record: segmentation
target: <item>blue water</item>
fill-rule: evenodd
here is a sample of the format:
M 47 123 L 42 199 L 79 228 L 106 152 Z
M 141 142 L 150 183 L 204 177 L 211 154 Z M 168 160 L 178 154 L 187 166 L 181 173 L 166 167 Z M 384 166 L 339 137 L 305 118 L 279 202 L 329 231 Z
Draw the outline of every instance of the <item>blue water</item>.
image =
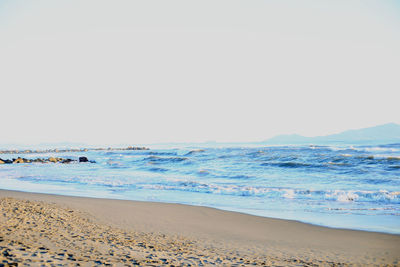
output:
M 400 234 L 400 144 L 377 146 L 345 146 L 341 147 L 319 146 L 228 147 L 196 149 L 192 147 L 166 148 L 154 148 L 144 151 L 100 151 L 15 155 L 0 155 L 0 157 L 9 159 L 21 156 L 27 158 L 48 157 L 53 156 L 76 159 L 81 156 L 86 156 L 97 163 L 49 164 L 34 163 L 26 164 L 0 164 L 0 188 L 5 189 L 68 195 L 179 203 L 212 207 L 262 216 L 297 220 L 324 226 L 375 231 Z

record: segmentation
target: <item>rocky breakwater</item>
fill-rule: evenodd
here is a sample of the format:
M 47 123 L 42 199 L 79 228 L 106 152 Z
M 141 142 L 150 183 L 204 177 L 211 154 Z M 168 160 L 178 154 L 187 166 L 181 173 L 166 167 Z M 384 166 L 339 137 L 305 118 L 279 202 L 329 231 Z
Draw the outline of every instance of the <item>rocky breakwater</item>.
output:
M 1 159 L 0 157 L 0 164 L 10 164 L 31 163 L 59 163 L 66 164 L 76 162 L 82 162 L 95 163 L 95 161 L 91 160 L 90 159 L 89 161 L 87 157 L 79 157 L 79 159 L 78 160 L 67 158 L 52 157 L 46 158 L 40 158 L 30 159 L 18 157 L 19 158 L 7 159 Z
M 143 147 L 137 147 L 129 146 L 125 148 L 110 148 L 112 147 L 106 148 L 82 148 L 76 149 L 72 148 L 64 149 L 55 149 L 35 150 L 29 150 L 31 149 L 23 150 L 16 149 L 10 150 L 0 150 L 0 154 L 22 154 L 43 153 L 54 153 L 75 152 L 79 152 L 96 151 L 100 151 L 105 150 L 109 151 L 120 150 L 149 150 L 149 148 Z

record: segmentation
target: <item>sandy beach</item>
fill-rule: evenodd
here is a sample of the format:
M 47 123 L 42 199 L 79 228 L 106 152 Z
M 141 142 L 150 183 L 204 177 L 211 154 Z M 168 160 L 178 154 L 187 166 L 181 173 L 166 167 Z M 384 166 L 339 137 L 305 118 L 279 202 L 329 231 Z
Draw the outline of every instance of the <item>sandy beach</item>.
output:
M 294 221 L 266 218 L 202 207 L 174 204 L 74 197 L 0 190 L 0 264 L 9 265 L 78 265 L 82 266 L 105 265 L 123 266 L 128 265 L 157 266 L 161 265 L 176 266 L 203 266 L 214 265 L 237 266 L 249 265 L 290 266 L 382 265 L 391 266 L 399 265 L 400 255 L 400 236 L 380 233 L 326 228 Z

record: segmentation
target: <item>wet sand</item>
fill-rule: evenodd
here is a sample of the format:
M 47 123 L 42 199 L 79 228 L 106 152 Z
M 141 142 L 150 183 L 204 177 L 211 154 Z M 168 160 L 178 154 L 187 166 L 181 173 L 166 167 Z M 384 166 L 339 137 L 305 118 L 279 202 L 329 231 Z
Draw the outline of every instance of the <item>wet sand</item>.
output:
M 0 263 L 19 266 L 30 265 L 76 265 L 85 266 L 102 265 L 129 266 L 133 265 L 152 266 L 167 265 L 181 266 L 216 265 L 235 266 L 252 265 L 285 266 L 384 265 L 395 266 L 400 264 L 400 235 L 326 228 L 293 221 L 267 218 L 203 207 L 173 204 L 74 197 L 0 190 Z

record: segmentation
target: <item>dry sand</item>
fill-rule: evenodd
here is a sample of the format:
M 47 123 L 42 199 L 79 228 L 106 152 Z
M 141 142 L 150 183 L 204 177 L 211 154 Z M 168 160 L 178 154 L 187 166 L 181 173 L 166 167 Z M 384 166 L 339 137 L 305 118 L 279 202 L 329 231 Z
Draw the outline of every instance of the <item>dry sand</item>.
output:
M 400 264 L 400 236 L 370 232 L 334 229 L 316 226 L 293 221 L 266 218 L 202 207 L 172 204 L 73 197 L 0 190 L 0 265 L 50 265 L 79 265 L 84 266 L 103 265 L 130 266 L 136 264 L 146 266 L 172 265 L 176 266 L 211 265 L 239 266 L 246 265 L 292 266 L 380 265 L 395 266 Z

